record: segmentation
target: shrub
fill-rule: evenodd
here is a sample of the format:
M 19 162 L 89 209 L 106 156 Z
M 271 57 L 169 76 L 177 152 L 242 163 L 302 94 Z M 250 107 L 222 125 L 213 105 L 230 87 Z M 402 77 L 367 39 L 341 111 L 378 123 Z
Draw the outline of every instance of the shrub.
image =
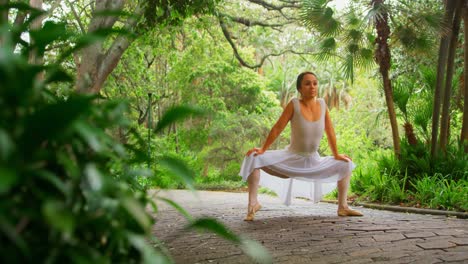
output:
M 4 42 L 0 49 L 0 177 L 0 257 L 2 263 L 30 263 L 34 262 L 57 263 L 166 263 L 171 261 L 163 252 L 161 244 L 150 246 L 147 240 L 153 221 L 146 210 L 146 205 L 156 205 L 147 198 L 145 189 L 138 180 L 139 176 L 147 175 L 148 172 L 139 168 L 148 158 L 141 149 L 146 149 L 141 138 L 134 132 L 137 144 L 133 146 L 125 146 L 116 141 L 106 132 L 116 126 L 126 125 L 123 113 L 126 109 L 126 103 L 107 101 L 96 102 L 97 96 L 78 95 L 71 92 L 64 98 L 56 96 L 48 89 L 51 83 L 58 82 L 62 84 L 72 80 L 57 63 L 51 62 L 45 66 L 28 64 L 28 55 L 34 50 L 45 50 L 46 46 L 67 35 L 64 25 L 48 22 L 31 36 L 31 45 L 20 39 L 21 34 L 27 31 L 29 20 L 20 28 L 7 28 L 8 25 L 0 24 L 0 36 Z M 269 262 L 268 256 L 260 245 L 235 235 L 214 219 L 204 218 L 194 220 L 180 206 L 166 199 L 161 199 L 174 206 L 190 220 L 189 228 L 209 230 L 238 245 L 251 256 L 263 262 Z M 165 155 L 158 161 L 161 165 L 178 176 L 184 178 L 186 183 L 192 183 L 185 163 Z M 162 118 L 168 124 L 187 115 L 188 110 L 182 114 L 176 109 Z M 38 12 L 23 5 L 13 5 L 32 12 Z M 86 37 L 87 42 L 99 36 Z M 21 53 L 15 51 L 20 43 Z M 44 80 L 38 76 L 44 71 Z M 160 120 L 157 129 L 164 125 Z
M 53 42 L 63 30 L 62 25 L 47 22 L 39 34 L 45 37 L 35 46 L 24 47 L 23 54 L 15 53 L 13 43 L 8 43 L 0 48 L 0 77 L 2 84 L 0 91 L 0 170 L 1 178 L 0 199 L 0 254 L 4 262 L 29 262 L 42 261 L 51 263 L 76 262 L 102 263 L 151 261 L 165 259 L 148 245 L 145 240 L 153 221 L 146 212 L 145 207 L 148 201 L 144 190 L 133 181 L 135 175 L 129 166 L 122 166 L 111 175 L 110 160 L 120 160 L 123 165 L 127 162 L 125 148 L 104 131 L 122 123 L 122 113 L 125 109 L 125 104 L 120 102 L 106 102 L 96 103 L 96 97 L 72 94 L 66 99 L 55 96 L 46 89 L 53 82 L 71 81 L 68 75 L 55 64 L 44 66 L 27 64 L 28 52 L 40 45 L 46 45 Z M 46 72 L 44 81 L 38 78 L 39 72 Z

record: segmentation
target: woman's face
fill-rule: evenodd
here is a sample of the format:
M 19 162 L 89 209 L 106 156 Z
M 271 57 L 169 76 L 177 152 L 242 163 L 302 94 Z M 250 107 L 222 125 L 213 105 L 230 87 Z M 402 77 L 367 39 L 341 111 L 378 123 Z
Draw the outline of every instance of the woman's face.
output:
M 318 81 L 316 77 L 314 75 L 310 74 L 306 74 L 303 79 L 301 83 L 301 86 L 299 91 L 303 99 L 307 99 L 314 98 L 317 96 L 318 90 Z

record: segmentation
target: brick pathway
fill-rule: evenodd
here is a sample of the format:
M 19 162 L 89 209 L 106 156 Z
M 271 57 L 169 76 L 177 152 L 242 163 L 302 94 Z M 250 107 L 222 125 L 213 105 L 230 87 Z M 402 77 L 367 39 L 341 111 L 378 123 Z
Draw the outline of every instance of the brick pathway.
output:
M 247 193 L 210 192 L 204 191 L 194 193 L 182 190 L 159 192 L 157 195 L 172 199 L 180 204 L 194 216 L 205 216 L 217 218 L 237 234 L 242 234 L 261 243 L 270 253 L 275 263 L 437 263 L 441 262 L 468 263 L 468 220 L 439 216 L 399 213 L 361 208 L 357 208 L 366 215 L 358 218 L 336 216 L 336 205 L 325 203 L 314 204 L 297 198 L 290 207 L 283 206 L 277 198 L 266 195 L 259 196 L 263 209 L 257 213 L 256 220 L 252 222 L 243 222 L 246 210 Z M 158 201 L 160 213 L 156 218 L 157 222 L 154 226 L 153 231 L 157 238 L 164 241 L 176 263 L 253 263 L 239 248 L 239 247 L 212 234 L 182 230 L 187 223 L 184 217 L 173 208 Z

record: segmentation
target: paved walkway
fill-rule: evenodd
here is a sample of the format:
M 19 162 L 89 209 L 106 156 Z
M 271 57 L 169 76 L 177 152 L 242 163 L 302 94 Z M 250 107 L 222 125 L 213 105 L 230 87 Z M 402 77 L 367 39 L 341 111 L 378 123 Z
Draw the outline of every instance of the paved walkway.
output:
M 247 197 L 247 193 L 234 193 L 201 191 L 195 194 L 189 191 L 178 190 L 158 193 L 159 196 L 170 198 L 179 203 L 194 216 L 215 217 L 238 234 L 242 234 L 263 244 L 271 254 L 274 263 L 438 263 L 443 262 L 468 263 L 468 220 L 436 216 L 401 213 L 359 208 L 366 216 L 357 218 L 336 216 L 336 205 L 325 203 L 314 204 L 297 198 L 290 207 L 283 206 L 277 198 L 266 195 L 258 196 L 264 208 L 257 213 L 256 220 L 252 222 L 244 222 Z M 160 240 L 164 241 L 176 263 L 253 263 L 239 248 L 239 247 L 212 234 L 189 231 L 182 231 L 187 222 L 184 217 L 173 208 L 159 202 L 160 210 L 153 232 Z

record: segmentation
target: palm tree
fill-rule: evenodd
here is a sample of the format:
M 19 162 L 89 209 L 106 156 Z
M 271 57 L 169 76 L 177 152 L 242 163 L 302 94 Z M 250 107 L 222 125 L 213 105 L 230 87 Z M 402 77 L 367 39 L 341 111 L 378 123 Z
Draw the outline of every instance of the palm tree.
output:
M 453 19 L 451 19 L 451 24 L 452 28 L 450 36 L 450 42 L 448 48 L 448 53 L 445 84 L 442 99 L 443 97 L 442 115 L 441 119 L 440 134 L 440 145 L 441 149 L 445 151 L 448 140 L 449 134 L 449 116 L 450 102 L 452 90 L 452 81 L 454 69 L 454 61 L 457 43 L 458 35 L 460 27 L 462 5 L 465 0 L 460 0 L 456 1 L 447 1 L 456 5 L 455 9 L 455 13 Z
M 464 41 L 465 39 L 464 46 L 464 101 L 463 118 L 462 125 L 461 134 L 460 138 L 463 144 L 464 144 L 465 152 L 468 153 L 468 66 L 467 68 L 468 60 L 468 41 L 466 41 L 468 38 L 468 9 L 466 5 L 463 10 L 464 32 Z
M 400 141 L 397 122 L 393 100 L 392 84 L 389 75 L 391 63 L 391 55 L 388 42 L 391 40 L 393 44 L 397 44 L 407 51 L 427 51 L 431 44 L 432 35 L 436 34 L 440 24 L 439 14 L 428 8 L 422 12 L 415 12 L 411 5 L 415 3 L 404 1 L 395 1 L 391 3 L 397 7 L 392 9 L 390 4 L 386 4 L 384 0 L 372 0 L 370 8 L 366 5 L 367 9 L 353 2 L 341 20 L 334 17 L 334 10 L 327 6 L 330 0 L 305 0 L 301 17 L 305 25 L 319 31 L 323 40 L 320 49 L 319 59 L 325 60 L 333 57 L 342 60 L 342 69 L 348 78 L 353 81 L 355 67 L 362 67 L 368 69 L 374 67 L 372 57 L 378 63 L 379 71 L 382 78 L 383 87 L 392 131 L 394 150 L 396 156 L 400 155 Z M 373 23 L 375 31 L 369 26 Z M 339 43 L 344 45 L 344 48 L 340 48 Z M 366 16 L 360 15 L 366 11 Z M 408 23 L 398 23 L 403 20 Z M 389 27 L 393 26 L 393 33 Z M 376 37 L 373 32 L 377 32 Z
M 391 53 L 388 44 L 388 40 L 390 36 L 390 28 L 388 22 L 388 12 L 386 8 L 383 4 L 384 0 L 372 0 L 372 7 L 378 15 L 375 16 L 375 25 L 377 32 L 375 55 L 376 60 L 379 65 L 379 71 L 382 77 L 384 92 L 390 121 L 391 125 L 395 156 L 400 157 L 400 140 L 399 136 L 395 110 L 393 103 L 393 95 L 391 81 L 389 75 L 389 71 L 391 63 Z

